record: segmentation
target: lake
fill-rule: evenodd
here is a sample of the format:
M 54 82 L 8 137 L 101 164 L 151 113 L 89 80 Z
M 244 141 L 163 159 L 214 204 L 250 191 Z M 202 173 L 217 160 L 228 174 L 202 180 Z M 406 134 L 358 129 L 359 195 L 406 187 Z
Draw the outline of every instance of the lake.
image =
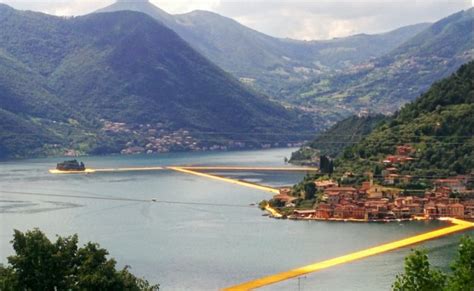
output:
M 269 193 L 240 186 L 170 171 L 103 173 L 84 175 L 52 175 L 47 172 L 62 158 L 49 158 L 6 162 L 0 163 L 0 262 L 6 263 L 6 258 L 13 251 L 9 242 L 15 228 L 24 231 L 38 227 L 52 239 L 57 234 L 64 236 L 78 233 L 82 244 L 88 241 L 98 242 L 116 258 L 120 266 L 131 265 L 133 273 L 145 277 L 153 283 L 160 283 L 163 290 L 214 290 L 369 247 L 444 226 L 442 222 L 365 223 L 348 223 L 278 220 L 268 218 L 255 206 L 249 205 L 271 197 Z M 389 290 L 396 274 L 402 271 L 404 258 L 410 249 L 402 249 L 382 255 L 332 268 L 297 279 L 293 279 L 262 289 L 271 290 L 368 290 Z M 88 167 L 97 168 L 174 165 L 292 166 L 283 163 L 294 149 L 273 149 L 256 151 L 197 153 L 177 153 L 156 155 L 89 157 L 81 158 Z M 305 173 L 256 173 L 241 171 L 228 176 L 273 186 L 291 185 L 301 179 Z M 429 249 L 431 261 L 437 266 L 447 266 L 454 254 L 460 234 L 425 243 L 421 246 Z

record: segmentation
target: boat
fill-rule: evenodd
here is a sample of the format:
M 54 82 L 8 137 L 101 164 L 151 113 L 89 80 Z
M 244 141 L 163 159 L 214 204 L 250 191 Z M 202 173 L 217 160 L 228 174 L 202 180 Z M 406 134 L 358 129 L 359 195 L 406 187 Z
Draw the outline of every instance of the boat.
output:
M 80 162 L 80 163 L 76 160 L 68 160 L 57 164 L 56 169 L 62 171 L 85 171 L 86 169 L 86 168 L 83 162 Z

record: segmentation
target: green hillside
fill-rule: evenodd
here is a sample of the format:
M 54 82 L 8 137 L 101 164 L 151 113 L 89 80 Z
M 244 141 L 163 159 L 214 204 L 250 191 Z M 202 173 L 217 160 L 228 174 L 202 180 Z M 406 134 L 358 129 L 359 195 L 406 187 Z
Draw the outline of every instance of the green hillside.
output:
M 292 156 L 290 162 L 295 163 L 307 163 L 313 158 L 318 159 L 320 155 L 325 155 L 334 158 L 340 156 L 345 148 L 360 141 L 365 136 L 372 132 L 373 129 L 383 121 L 389 120 L 389 117 L 382 115 L 371 115 L 359 117 L 357 116 L 352 116 L 338 122 L 330 128 L 319 135 L 312 141 L 296 152 L 292 153 Z
M 415 101 L 405 106 L 391 121 L 381 124 L 358 144 L 346 148 L 341 158 L 336 161 L 337 169 L 340 173 L 350 171 L 357 173 L 363 173 L 367 170 L 378 172 L 382 161 L 385 156 L 394 154 L 397 145 L 411 145 L 415 150 L 413 154 L 415 161 L 400 165 L 400 173 L 421 176 L 441 176 L 470 173 L 474 170 L 474 61 L 464 65 L 453 75 L 436 83 L 424 94 Z
M 414 99 L 429 88 L 434 81 L 448 76 L 463 64 L 474 59 L 474 32 L 473 28 L 474 8 L 454 14 L 435 23 L 391 52 L 361 66 L 355 67 L 345 72 L 328 77 L 322 76 L 314 79 L 305 85 L 295 88 L 294 95 L 303 104 L 308 104 L 333 110 L 333 108 L 339 108 L 351 112 L 357 112 L 363 109 L 368 109 L 372 111 L 386 113 L 394 112 L 404 104 Z
M 1 118 L 7 121 L 2 127 L 0 144 L 3 156 L 19 156 L 71 149 L 83 152 L 119 152 L 125 145 L 143 147 L 150 143 L 149 139 L 186 132 L 174 140 L 178 149 L 187 149 L 179 144 L 192 141 L 207 147 L 214 145 L 226 145 L 230 142 L 239 143 L 239 147 L 257 147 L 262 145 L 299 140 L 298 132 L 314 130 L 312 120 L 297 112 L 291 111 L 246 88 L 238 81 L 220 69 L 194 50 L 172 31 L 151 18 L 137 12 L 124 12 L 97 14 L 72 18 L 61 18 L 33 12 L 21 12 L 0 4 L 0 99 Z M 282 140 L 272 133 L 279 132 L 286 137 Z M 13 144 L 22 144 L 23 150 L 16 148 Z M 19 127 L 5 126 L 16 123 Z
M 226 71 L 231 73 L 245 83 L 276 98 L 291 101 L 289 87 L 298 86 L 301 81 L 356 64 L 384 55 L 429 26 L 425 23 L 405 27 L 386 33 L 374 35 L 363 34 L 323 41 L 302 41 L 272 37 L 249 28 L 232 19 L 210 12 L 200 10 L 178 15 L 171 15 L 160 9 L 148 1 L 119 1 L 97 12 L 106 12 L 128 10 L 143 12 L 158 20 L 176 32 L 194 48 Z

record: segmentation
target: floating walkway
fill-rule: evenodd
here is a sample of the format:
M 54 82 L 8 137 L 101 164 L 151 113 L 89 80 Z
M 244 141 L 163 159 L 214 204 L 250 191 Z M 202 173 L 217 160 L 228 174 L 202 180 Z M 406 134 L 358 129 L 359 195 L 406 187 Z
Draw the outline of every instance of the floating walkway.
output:
M 159 166 L 157 167 L 135 167 L 113 168 L 106 168 L 100 169 L 88 168 L 84 171 L 63 171 L 55 169 L 51 169 L 48 171 L 52 174 L 86 174 L 99 173 L 122 172 L 151 171 L 170 170 L 174 170 L 178 168 L 193 171 L 262 171 L 285 172 L 313 172 L 320 171 L 316 168 L 306 167 L 244 167 L 222 166 L 208 166 L 210 167 L 202 166 L 175 166 L 163 167 Z
M 98 173 L 119 172 L 126 172 L 147 171 L 153 171 L 164 170 L 167 168 L 161 167 L 127 167 L 125 168 L 110 168 L 98 169 L 88 168 L 84 171 L 64 171 L 55 169 L 51 169 L 48 171 L 52 174 L 85 174 Z
M 180 166 L 180 168 L 196 171 L 272 171 L 279 172 L 277 171 L 288 172 L 316 172 L 320 170 L 318 168 L 310 167 L 257 167 L 227 166 Z
M 195 171 L 180 167 L 168 167 L 168 169 L 183 173 L 189 174 L 202 177 L 221 181 L 229 183 L 243 186 L 260 190 L 276 194 L 279 194 L 279 189 L 273 188 L 266 186 L 255 184 L 248 182 L 237 180 L 209 174 Z
M 272 275 L 251 281 L 223 289 L 227 291 L 242 290 L 250 290 L 270 285 L 279 282 L 311 273 L 335 266 L 347 263 L 394 250 L 441 237 L 474 228 L 474 223 L 469 222 L 457 219 L 447 218 L 453 225 L 448 227 L 425 233 L 411 237 L 367 249 L 331 259 L 308 265 L 303 267 Z

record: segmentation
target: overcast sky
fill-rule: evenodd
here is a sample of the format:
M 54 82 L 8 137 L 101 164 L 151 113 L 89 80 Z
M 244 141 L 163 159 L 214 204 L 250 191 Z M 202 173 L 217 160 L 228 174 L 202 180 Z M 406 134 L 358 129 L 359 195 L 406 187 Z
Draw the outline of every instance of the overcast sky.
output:
M 249 27 L 273 36 L 301 39 L 325 39 L 350 35 L 360 33 L 376 33 L 388 31 L 403 26 L 423 22 L 433 22 L 458 11 L 472 7 L 472 0 L 311 0 L 195 0 L 191 1 L 179 0 L 150 0 L 164 10 L 173 14 L 184 13 L 197 9 L 213 11 L 222 15 L 230 17 Z M 34 10 L 56 15 L 82 15 L 111 4 L 115 0 L 40 0 L 0 0 L 0 2 L 5 3 L 19 9 Z

